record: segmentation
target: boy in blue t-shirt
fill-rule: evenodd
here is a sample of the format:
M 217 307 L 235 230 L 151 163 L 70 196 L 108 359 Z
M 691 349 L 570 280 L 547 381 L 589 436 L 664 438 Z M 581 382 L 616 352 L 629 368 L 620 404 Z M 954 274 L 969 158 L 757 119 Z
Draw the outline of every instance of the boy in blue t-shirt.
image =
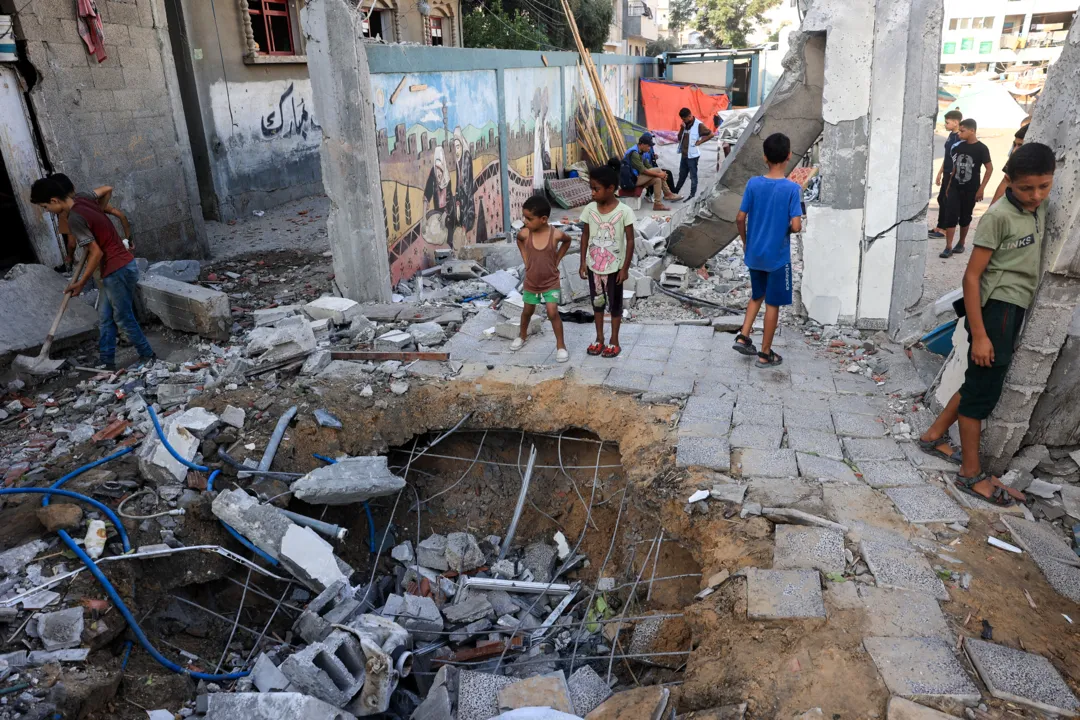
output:
M 765 160 L 769 169 L 766 175 L 752 178 L 747 184 L 736 221 L 744 249 L 744 260 L 750 271 L 752 292 L 743 325 L 733 345 L 735 350 L 745 355 L 757 354 L 758 358 L 754 365 L 760 368 L 779 366 L 783 359 L 771 347 L 779 316 L 779 307 L 792 304 L 792 274 L 790 252 L 790 232 L 801 232 L 802 211 L 800 186 L 786 178 L 786 169 L 791 157 L 789 137 L 777 132 L 765 139 L 763 146 Z M 761 351 L 757 350 L 749 336 L 763 301 L 766 306 L 765 320 Z

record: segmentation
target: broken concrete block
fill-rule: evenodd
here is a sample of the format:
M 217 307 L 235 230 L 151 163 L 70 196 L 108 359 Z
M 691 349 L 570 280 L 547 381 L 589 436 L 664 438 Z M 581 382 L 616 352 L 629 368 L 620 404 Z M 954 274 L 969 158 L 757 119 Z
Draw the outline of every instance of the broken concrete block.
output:
M 645 720 L 660 720 L 663 716 L 668 704 L 670 692 L 668 688 L 654 685 L 641 687 L 621 692 L 614 695 L 585 716 L 585 720 L 619 720 L 631 718 Z
M 284 305 L 273 308 L 257 309 L 253 311 L 253 317 L 256 327 L 260 327 L 273 326 L 284 319 L 295 316 L 300 310 L 300 305 Z
M 37 633 L 46 651 L 50 652 L 75 647 L 81 643 L 81 637 L 84 627 L 83 608 L 79 606 L 37 616 Z
M 416 709 L 411 717 L 411 720 L 453 720 L 448 690 L 444 684 L 431 690 L 425 699 Z
M 231 405 L 228 405 L 225 410 L 221 413 L 220 418 L 224 423 L 238 429 L 242 429 L 244 425 L 246 415 L 246 411 Z
M 483 618 L 490 618 L 495 615 L 491 604 L 485 596 L 475 595 L 462 602 L 444 607 L 443 614 L 448 622 L 457 624 L 474 622 Z
M 436 322 L 424 322 L 411 325 L 408 331 L 417 345 L 433 346 L 440 344 L 446 340 L 445 330 Z
M 691 271 L 689 267 L 677 264 L 672 264 L 662 271 L 660 281 L 661 285 L 666 288 L 678 291 L 686 290 L 689 285 L 690 275 Z
M 249 335 L 245 353 L 249 357 L 258 355 L 257 362 L 273 362 L 313 351 L 317 345 L 313 330 L 305 323 L 272 328 L 255 328 Z
M 643 238 L 648 239 L 656 238 L 661 236 L 661 225 L 653 217 L 646 217 L 643 219 L 635 221 L 635 231 L 639 232 Z
M 390 595 L 381 611 L 381 615 L 390 618 L 414 634 L 416 639 L 428 641 L 439 639 L 444 626 L 442 614 L 431 598 L 411 595 Z
M 222 292 L 161 277 L 150 276 L 140 279 L 137 287 L 140 299 L 147 311 L 158 317 L 161 322 L 172 329 L 199 334 L 204 337 L 219 340 L 229 340 L 232 323 L 230 303 L 227 295 Z
M 280 666 L 280 670 L 297 690 L 338 707 L 346 705 L 362 688 L 365 680 L 365 657 L 357 637 L 342 631 L 335 631 L 322 642 L 312 644 L 287 658 Z
M 251 676 L 254 686 L 262 693 L 267 693 L 283 691 L 289 686 L 289 680 L 269 658 L 265 653 L 261 653 L 251 671 Z
M 495 327 L 495 334 L 502 338 L 510 340 L 520 337 L 520 320 L 514 320 L 498 323 Z M 527 330 L 527 336 L 533 336 L 540 332 L 542 325 L 542 318 L 535 313 L 530 320 Z
M 405 487 L 405 480 L 389 471 L 386 456 L 362 456 L 343 459 L 334 464 L 318 468 L 297 480 L 291 487 L 294 497 L 311 504 L 342 505 L 355 503 L 395 493 Z
M 314 376 L 326 368 L 330 363 L 332 359 L 330 350 L 317 350 L 307 357 L 300 370 L 300 376 Z
M 41 264 L 20 264 L 11 269 L 0 283 L 0 307 L 8 309 L 0 326 L 0 364 L 5 364 L 16 353 L 35 354 L 49 333 L 68 282 L 62 275 Z M 98 314 L 91 305 L 79 298 L 72 298 L 55 334 L 55 342 L 92 335 L 98 324 Z
M 485 564 L 486 559 L 477 542 L 475 537 L 468 533 L 457 532 L 448 534 L 445 557 L 450 570 L 457 572 L 472 570 Z
M 579 273 L 580 263 L 580 253 L 573 253 L 564 257 L 560 264 L 562 296 L 563 304 L 589 296 L 589 290 L 588 281 L 581 278 Z
M 359 303 L 350 299 L 333 296 L 323 296 L 304 305 L 303 310 L 312 320 L 328 319 L 336 325 L 341 326 L 348 324 L 356 317 L 361 315 L 361 309 Z
M 290 524 L 281 541 L 279 556 L 282 565 L 307 586 L 321 592 L 337 581 L 348 579 L 340 568 L 332 546 L 311 528 Z
M 171 261 L 161 261 L 151 264 L 146 270 L 145 275 L 162 277 L 185 283 L 194 283 L 198 281 L 201 268 L 198 260 L 173 260 Z
M 241 489 L 222 491 L 213 502 L 211 512 L 260 549 L 276 559 L 280 559 L 281 542 L 290 527 L 296 527 L 291 521 L 271 505 L 261 503 Z
M 456 260 L 450 260 L 442 263 L 440 270 L 440 274 L 443 279 L 452 280 L 468 280 L 480 278 L 486 272 L 484 268 L 478 264 L 472 261 Z
M 555 548 L 539 541 L 530 545 L 526 549 L 522 561 L 523 566 L 532 573 L 533 581 L 546 583 L 552 580 L 557 553 Z
M 147 435 L 141 444 L 137 454 L 139 470 L 142 476 L 158 485 L 176 484 L 184 481 L 188 472 L 188 468 L 172 456 L 161 441 L 157 433 L 152 433 Z M 178 424 L 178 416 L 174 415 L 166 419 L 162 424 L 162 430 L 170 445 L 179 455 L 191 463 L 197 453 L 200 442 L 194 434 Z
M 461 670 L 458 677 L 458 698 L 457 714 L 458 720 L 487 720 L 499 716 L 498 692 L 504 687 L 514 683 L 516 679 L 504 676 L 465 670 Z
M 482 277 L 481 280 L 491 286 L 502 295 L 506 297 L 517 293 L 517 288 L 519 284 L 519 279 L 513 274 L 505 270 L 500 270 L 496 272 Z
M 437 534 L 433 534 L 418 544 L 416 551 L 416 562 L 424 567 L 440 571 L 449 571 L 449 566 L 445 557 L 447 544 L 447 537 Z
M 575 670 L 567 682 L 569 691 L 574 708 L 573 712 L 582 717 L 585 716 L 612 696 L 612 692 L 609 686 L 592 667 L 585 665 Z
M 375 340 L 375 350 L 401 351 L 405 350 L 413 344 L 413 338 L 409 333 L 395 330 L 393 330 L 377 337 Z
M 198 438 L 203 438 L 219 426 L 220 420 L 218 416 L 201 407 L 192 407 L 177 416 L 175 422 L 181 427 L 185 428 Z
M 333 624 L 346 624 L 360 614 L 362 609 L 360 602 L 356 600 L 354 590 L 343 580 L 339 580 L 330 585 L 311 601 L 293 626 L 294 631 L 308 643 L 322 642 L 332 631 Z
M 557 671 L 552 673 L 540 675 L 516 682 L 500 689 L 497 694 L 500 710 L 512 710 L 520 708 L 548 707 L 554 710 L 567 713 L 575 713 L 566 679 L 562 671 Z
M 662 258 L 649 256 L 643 259 L 636 265 L 637 270 L 647 277 L 659 281 L 663 273 L 664 267 Z
M 321 319 L 323 320 L 312 321 L 308 323 L 308 325 L 317 341 L 329 340 L 331 328 L 331 321 L 328 319 Z
M 404 564 L 408 564 L 414 562 L 414 553 L 411 541 L 406 541 L 394 547 L 391 551 L 391 557 L 397 561 Z

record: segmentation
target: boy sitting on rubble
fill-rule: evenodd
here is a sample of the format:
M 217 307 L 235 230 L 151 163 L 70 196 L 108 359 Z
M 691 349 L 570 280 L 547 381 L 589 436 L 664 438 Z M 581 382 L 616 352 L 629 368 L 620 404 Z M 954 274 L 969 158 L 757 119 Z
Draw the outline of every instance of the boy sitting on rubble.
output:
M 744 249 L 744 260 L 750 271 L 751 295 L 743 325 L 732 348 L 745 355 L 757 354 L 758 358 L 754 365 L 760 368 L 779 366 L 783 358 L 771 348 L 779 317 L 780 307 L 792 304 L 792 273 L 790 253 L 790 232 L 801 232 L 802 205 L 800 185 L 786 178 L 786 171 L 791 155 L 789 137 L 776 132 L 764 140 L 763 149 L 768 171 L 765 175 L 752 178 L 748 181 L 736 221 Z M 760 352 L 750 338 L 752 327 L 763 302 L 766 306 L 764 330 Z
M 565 346 L 562 323 L 558 310 L 561 299 L 560 263 L 570 248 L 571 239 L 565 232 L 552 228 L 548 223 L 551 210 L 550 203 L 542 195 L 534 195 L 523 203 L 523 217 L 525 226 L 517 236 L 518 247 L 525 262 L 525 278 L 523 286 L 523 296 L 524 306 L 520 323 L 520 336 L 511 343 L 510 350 L 516 351 L 522 348 L 527 340 L 529 323 L 537 306 L 544 304 L 555 335 L 557 345 L 556 360 L 561 363 L 568 361 L 569 355 Z
M 35 181 L 31 188 L 31 202 L 56 215 L 66 214 L 70 233 L 86 254 L 81 276 L 73 279 L 67 289 L 73 296 L 78 295 L 100 267 L 101 278 L 99 348 L 100 364 L 103 369 L 115 370 L 115 354 L 117 342 L 117 325 L 122 326 L 128 338 L 135 347 L 142 361 L 154 361 L 155 355 L 134 314 L 134 297 L 139 276 L 134 257 L 124 246 L 113 224 L 100 207 L 97 199 L 84 194 L 74 194 L 70 181 L 52 176 Z
M 930 428 L 921 437 L 918 444 L 923 451 L 961 464 L 955 483 L 961 491 L 1006 507 L 1025 496 L 982 472 L 979 458 L 981 423 L 991 414 L 1000 396 L 1026 311 L 1033 299 L 1039 279 L 1041 247 L 1046 217 L 1045 201 L 1051 192 L 1056 163 L 1053 151 L 1042 143 L 1030 143 L 1017 148 L 1004 168 L 1010 182 L 1004 200 L 993 205 L 980 220 L 973 242 L 974 246 L 963 279 L 963 302 L 969 339 L 968 363 L 963 384 Z M 959 421 L 961 448 L 958 453 L 945 437 L 949 427 Z

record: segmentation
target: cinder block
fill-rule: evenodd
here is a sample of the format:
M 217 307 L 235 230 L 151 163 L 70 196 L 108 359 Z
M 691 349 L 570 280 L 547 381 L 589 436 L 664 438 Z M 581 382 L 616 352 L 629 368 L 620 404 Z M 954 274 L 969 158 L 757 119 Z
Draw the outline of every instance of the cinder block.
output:
M 358 641 L 353 635 L 340 631 L 335 631 L 323 642 L 312 644 L 286 659 L 280 667 L 281 671 L 300 692 L 317 698 L 338 707 L 343 707 L 362 689 L 366 675 L 364 655 Z
M 156 316 L 168 327 L 181 331 L 195 333 L 211 339 L 228 340 L 232 323 L 228 296 L 222 292 L 161 277 L 150 276 L 140 279 L 138 285 L 139 295 L 147 310 Z
M 1041 386 L 1045 384 L 1058 357 L 1058 351 L 1046 349 L 1030 348 L 1022 346 L 1015 351 L 1009 370 L 1008 381 L 1012 384 L 1023 386 Z
M 294 631 L 309 644 L 323 641 L 332 632 L 334 624 L 346 624 L 361 613 L 361 605 L 354 597 L 352 588 L 345 581 L 339 581 L 332 584 L 312 601 L 294 624 Z
M 1022 338 L 1023 346 L 1031 348 L 1060 348 L 1066 337 L 1072 313 L 1070 308 L 1050 306 L 1036 302 L 1027 315 Z
M 1007 382 L 1003 389 L 994 413 L 994 418 L 1006 423 L 1027 423 L 1042 392 L 1042 386 L 1018 386 Z

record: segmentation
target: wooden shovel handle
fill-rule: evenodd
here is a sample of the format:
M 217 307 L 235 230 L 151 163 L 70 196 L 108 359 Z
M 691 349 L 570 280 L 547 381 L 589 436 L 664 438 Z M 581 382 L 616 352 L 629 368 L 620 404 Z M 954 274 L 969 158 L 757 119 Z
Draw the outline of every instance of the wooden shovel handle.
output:
M 64 314 L 71 296 L 70 291 L 65 291 L 61 304 L 39 354 L 40 357 L 47 357 L 56 332 Z M 86 264 L 88 257 L 88 252 L 84 256 L 77 271 L 73 277 L 77 279 L 81 276 Z

